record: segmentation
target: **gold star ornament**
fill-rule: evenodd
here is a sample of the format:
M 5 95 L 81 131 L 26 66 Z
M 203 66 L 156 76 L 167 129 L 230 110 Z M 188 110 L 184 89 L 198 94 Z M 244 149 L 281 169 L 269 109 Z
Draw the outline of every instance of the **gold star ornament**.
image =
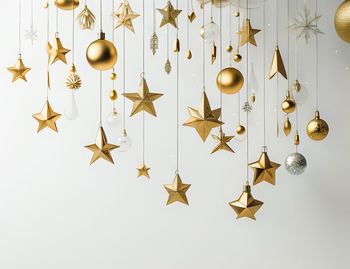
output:
M 24 79 L 22 80 L 27 81 L 26 77 L 25 76 L 27 72 L 31 70 L 31 68 L 29 68 L 25 67 L 21 58 L 21 56 L 18 57 L 16 64 L 12 67 L 8 67 L 7 70 L 11 72 L 13 76 L 12 83 L 19 79 Z
M 107 138 L 103 128 L 102 126 L 99 126 L 95 144 L 90 145 L 85 147 L 94 153 L 91 160 L 90 165 L 94 163 L 96 161 L 101 158 L 113 164 L 114 164 L 113 157 L 112 159 L 111 151 L 119 147 L 119 146 L 111 144 L 108 144 Z
M 251 189 L 250 185 L 245 185 L 244 188 L 243 192 L 239 198 L 238 200 L 229 203 L 229 204 L 236 213 L 237 215 L 237 219 L 244 218 L 249 218 L 255 220 L 256 220 L 255 215 L 258 210 L 262 207 L 263 203 L 263 202 L 254 199 L 251 193 Z
M 277 163 L 271 162 L 266 151 L 266 149 L 264 149 L 258 161 L 253 163 L 248 164 L 252 169 L 254 172 L 254 176 L 253 185 L 256 185 L 260 183 L 265 181 L 273 185 L 275 185 L 275 173 L 276 171 L 281 165 Z
M 240 47 L 244 46 L 248 42 L 255 46 L 257 46 L 255 38 L 255 35 L 261 31 L 262 30 L 254 29 L 251 26 L 250 19 L 247 18 L 247 19 L 243 21 L 243 25 L 241 29 L 237 34 L 241 35 L 240 36 Z
M 171 24 L 172 25 L 176 28 L 178 28 L 176 20 L 178 16 L 181 12 L 183 10 L 177 10 L 175 9 L 170 1 L 168 1 L 167 4 L 164 9 L 157 9 L 161 14 L 163 17 L 160 26 L 161 27 L 167 24 Z
M 287 77 L 287 73 L 285 68 L 281 54 L 279 50 L 279 46 L 277 45 L 275 49 L 274 55 L 270 71 L 269 75 L 269 79 L 271 79 L 278 73 L 280 73 L 285 79 L 289 79 Z
M 51 129 L 56 132 L 58 132 L 56 124 L 56 122 L 61 116 L 62 115 L 55 112 L 54 112 L 48 100 L 47 100 L 44 105 L 40 113 L 34 114 L 33 117 L 34 118 L 39 122 L 39 127 L 38 125 L 37 133 L 38 133 L 42 130 L 47 127 Z
M 136 18 L 140 16 L 140 15 L 136 13 L 132 10 L 130 5 L 128 1 L 126 0 L 124 0 L 124 2 L 120 4 L 119 8 L 118 9 L 113 15 L 117 20 L 117 24 L 115 28 L 116 29 L 120 27 L 121 26 L 123 26 L 130 30 L 131 32 L 135 33 L 133 23 L 132 21 Z
M 151 169 L 149 168 L 147 168 L 143 162 L 143 164 L 141 168 L 137 168 L 138 172 L 138 174 L 137 178 L 142 177 L 140 176 L 144 176 L 148 178 L 149 180 L 150 178 L 148 171 Z
M 66 64 L 66 56 L 65 56 L 70 50 L 63 47 L 61 42 L 60 39 L 61 38 L 56 37 L 54 40 L 53 45 L 52 45 L 48 42 L 46 46 L 47 53 L 49 57 L 49 64 L 51 65 L 57 61 L 59 60 Z
M 234 137 L 235 136 L 226 136 L 221 127 L 220 126 L 219 136 L 213 135 L 212 133 L 212 137 L 217 144 L 216 146 L 211 153 L 212 154 L 218 151 L 225 150 L 232 153 L 236 153 L 234 151 L 227 143 L 231 141 Z
M 184 184 L 181 179 L 178 173 L 176 173 L 176 175 L 172 184 L 165 184 L 164 187 L 168 193 L 169 195 L 168 200 L 166 206 L 175 202 L 179 202 L 184 204 L 189 205 L 188 200 L 186 194 L 187 190 L 190 188 L 191 184 Z
M 188 111 L 191 117 L 182 125 L 195 128 L 197 132 L 200 136 L 204 142 L 205 142 L 212 129 L 220 126 L 224 123 L 219 120 L 221 113 L 221 108 L 215 110 L 211 110 L 210 104 L 207 96 L 205 92 L 203 92 L 198 110 L 188 107 Z
M 146 80 L 142 77 L 140 85 L 138 91 L 135 93 L 127 93 L 123 94 L 125 97 L 133 102 L 133 107 L 131 112 L 130 117 L 142 111 L 145 111 L 152 115 L 156 117 L 157 115 L 154 106 L 153 101 L 154 101 L 161 97 L 163 94 L 154 93 L 150 93 L 149 90 Z

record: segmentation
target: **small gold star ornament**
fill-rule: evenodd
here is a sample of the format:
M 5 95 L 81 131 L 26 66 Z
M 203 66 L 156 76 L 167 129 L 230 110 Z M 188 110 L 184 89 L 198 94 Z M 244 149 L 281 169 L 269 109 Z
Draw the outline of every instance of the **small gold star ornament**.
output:
M 279 50 L 279 46 L 277 45 L 275 49 L 274 55 L 270 71 L 269 75 L 269 79 L 271 79 L 278 73 L 280 73 L 285 79 L 289 79 L 287 77 L 287 73 L 284 65 L 282 57 Z
M 150 178 L 148 171 L 151 169 L 147 167 L 146 167 L 144 163 L 143 164 L 141 168 L 137 168 L 138 172 L 137 178 L 142 177 L 140 176 L 144 176 L 148 178 L 149 180 Z
M 232 153 L 236 153 L 234 151 L 227 143 L 231 141 L 234 137 L 235 136 L 226 136 L 221 127 L 220 126 L 219 136 L 213 135 L 212 133 L 212 137 L 217 144 L 216 146 L 211 153 L 212 154 L 218 151 L 225 150 Z
M 119 8 L 118 9 L 113 15 L 117 20 L 117 24 L 115 28 L 116 29 L 117 29 L 121 26 L 123 26 L 130 30 L 131 32 L 135 33 L 133 23 L 132 21 L 138 17 L 141 16 L 132 10 L 128 0 L 124 0 L 124 2 L 120 4 Z
M 38 121 L 39 125 L 37 130 L 37 134 L 38 133 L 42 130 L 47 127 L 51 129 L 56 132 L 58 132 L 56 124 L 56 122 L 61 116 L 62 115 L 55 112 L 54 112 L 48 100 L 47 100 L 44 105 L 40 113 L 34 114 L 33 117 L 34 118 Z
M 49 64 L 51 65 L 57 61 L 59 60 L 66 64 L 66 56 L 65 56 L 70 50 L 63 47 L 61 42 L 60 39 L 61 38 L 56 37 L 54 40 L 53 45 L 51 45 L 48 41 L 46 48 L 49 58 Z
M 21 79 L 25 81 L 27 81 L 26 77 L 25 76 L 27 72 L 31 70 L 31 68 L 29 68 L 25 67 L 21 58 L 21 56 L 18 57 L 16 64 L 12 67 L 8 67 L 7 70 L 11 72 L 13 76 L 12 83 L 19 79 Z
M 176 28 L 178 28 L 176 20 L 178 16 L 181 12 L 183 10 L 177 10 L 175 9 L 170 1 L 168 1 L 167 4 L 164 9 L 157 9 L 161 14 L 163 17 L 161 22 L 160 27 L 162 27 L 167 24 L 171 24 L 172 25 Z
M 188 200 L 186 194 L 187 190 L 190 188 L 191 184 L 184 184 L 181 179 L 179 174 L 177 172 L 176 175 L 174 179 L 172 184 L 165 184 L 164 187 L 168 193 L 169 195 L 168 200 L 166 206 L 175 202 L 179 202 L 184 204 L 189 205 Z
M 251 26 L 250 19 L 247 18 L 247 19 L 243 21 L 243 25 L 241 29 L 238 33 L 240 36 L 240 47 L 244 46 L 248 42 L 255 46 L 257 46 L 255 38 L 255 35 L 261 31 L 262 30 L 254 29 Z
M 229 203 L 229 204 L 236 213 L 237 215 L 237 219 L 244 218 L 249 218 L 255 220 L 256 220 L 255 215 L 258 210 L 262 207 L 263 203 L 263 202 L 254 199 L 254 198 L 251 193 L 251 189 L 250 185 L 245 185 L 244 188 L 243 192 L 239 198 L 238 200 Z

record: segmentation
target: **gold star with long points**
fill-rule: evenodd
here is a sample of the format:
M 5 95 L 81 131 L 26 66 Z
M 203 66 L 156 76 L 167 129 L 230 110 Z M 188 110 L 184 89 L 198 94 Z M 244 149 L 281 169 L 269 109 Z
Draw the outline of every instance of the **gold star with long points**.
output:
M 98 130 L 98 134 L 97 135 L 95 144 L 90 145 L 85 147 L 94 153 L 91 160 L 90 165 L 94 163 L 96 161 L 101 158 L 114 164 L 113 157 L 112 159 L 111 151 L 119 147 L 119 146 L 111 144 L 108 144 L 107 138 L 103 128 L 101 125 Z
M 275 173 L 276 171 L 281 165 L 277 163 L 271 162 L 266 151 L 263 151 L 258 161 L 253 163 L 248 164 L 252 169 L 254 172 L 254 178 L 253 185 L 255 185 L 265 181 L 273 185 L 275 185 Z
M 18 79 L 23 79 L 24 81 L 28 81 L 27 80 L 25 76 L 28 71 L 32 69 L 30 68 L 25 67 L 21 58 L 20 56 L 17 60 L 16 64 L 12 67 L 8 67 L 7 70 L 11 72 L 13 75 L 12 83 L 16 81 Z
M 239 32 L 236 34 L 239 34 L 241 38 L 239 47 L 240 46 L 241 47 L 247 43 L 249 42 L 250 43 L 255 46 L 257 46 L 255 38 L 255 35 L 261 31 L 262 30 L 254 29 L 251 26 L 250 19 L 246 18 L 248 19 L 244 20 L 243 25 Z
M 188 201 L 186 194 L 187 190 L 190 188 L 191 184 L 183 184 L 183 183 L 178 173 L 176 173 L 176 175 L 172 184 L 165 184 L 164 187 L 168 193 L 169 195 L 168 200 L 166 205 L 172 204 L 172 203 L 176 202 L 180 202 L 187 205 L 189 204 Z
M 161 14 L 163 17 L 160 26 L 161 27 L 167 24 L 171 24 L 172 25 L 176 28 L 178 28 L 176 20 L 178 16 L 181 12 L 183 10 L 177 10 L 175 9 L 170 1 L 168 1 L 167 4 L 164 9 L 157 9 Z
M 229 204 L 237 214 L 237 219 L 244 218 L 242 217 L 250 218 L 254 220 L 256 220 L 255 215 L 258 210 L 262 207 L 263 203 L 263 202 L 254 199 L 251 193 L 251 188 L 249 185 L 245 185 L 243 193 L 241 195 L 238 200 L 229 203 Z
M 148 171 L 151 169 L 149 168 L 147 168 L 143 162 L 143 164 L 141 168 L 137 168 L 138 172 L 137 178 L 138 178 L 142 176 L 144 176 L 148 178 L 149 180 L 150 178 Z
M 134 33 L 135 33 L 132 20 L 133 21 L 136 18 L 140 16 L 140 15 L 136 13 L 132 10 L 130 5 L 128 1 L 126 0 L 124 0 L 124 2 L 120 4 L 120 5 L 117 11 L 112 15 L 116 18 L 117 18 L 117 24 L 115 28 L 116 29 L 120 27 L 120 26 L 124 26 L 128 29 Z
M 154 101 L 161 97 L 163 94 L 154 93 L 150 93 L 149 90 L 146 80 L 142 77 L 140 85 L 138 91 L 135 93 L 127 93 L 123 94 L 125 97 L 133 102 L 133 107 L 131 112 L 130 117 L 142 111 L 145 111 L 152 115 L 156 117 L 157 115 L 154 106 L 153 101 Z
M 279 73 L 286 79 L 288 79 L 287 74 L 283 61 L 282 57 L 280 53 L 279 47 L 277 44 L 274 53 L 274 55 L 269 75 L 269 79 L 271 79 L 278 73 Z
M 221 114 L 221 108 L 215 110 L 211 110 L 210 104 L 207 96 L 205 92 L 203 92 L 198 111 L 188 106 L 188 111 L 191 117 L 182 125 L 195 128 L 197 132 L 200 136 L 204 142 L 205 142 L 212 129 L 223 125 L 223 122 L 220 121 L 219 118 Z
M 49 64 L 51 65 L 57 61 L 60 60 L 64 63 L 66 64 L 66 56 L 65 56 L 70 50 L 63 47 L 61 42 L 60 39 L 61 38 L 56 37 L 52 46 L 51 45 L 48 41 L 46 48 L 49 59 Z
M 214 139 L 217 144 L 216 146 L 211 153 L 212 154 L 218 151 L 225 150 L 229 152 L 235 153 L 234 151 L 227 143 L 231 141 L 234 137 L 235 136 L 226 136 L 224 132 L 223 132 L 221 127 L 220 126 L 219 136 L 213 135 L 212 133 L 212 138 Z
M 33 117 L 34 118 L 39 122 L 39 127 L 38 125 L 37 133 L 47 127 L 51 129 L 56 132 L 58 132 L 56 124 L 56 122 L 61 116 L 62 115 L 55 112 L 54 112 L 48 100 L 47 100 L 44 105 L 40 113 L 34 114 Z

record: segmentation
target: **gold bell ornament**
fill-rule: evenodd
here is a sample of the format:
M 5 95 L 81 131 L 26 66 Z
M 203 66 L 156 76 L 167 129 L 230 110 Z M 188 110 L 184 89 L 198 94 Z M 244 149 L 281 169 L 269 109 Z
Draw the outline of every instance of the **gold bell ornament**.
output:
M 318 109 L 315 113 L 315 118 L 308 123 L 307 128 L 307 133 L 309 137 L 313 140 L 318 141 L 324 140 L 328 135 L 329 131 L 329 127 L 326 121 L 322 120 L 320 117 L 320 116 Z

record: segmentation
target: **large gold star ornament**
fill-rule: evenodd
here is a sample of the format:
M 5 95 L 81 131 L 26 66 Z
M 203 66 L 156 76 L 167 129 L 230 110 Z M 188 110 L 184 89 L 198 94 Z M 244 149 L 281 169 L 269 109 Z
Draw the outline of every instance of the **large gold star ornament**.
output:
M 142 77 L 140 85 L 138 91 L 135 93 L 127 93 L 123 94 L 125 97 L 133 102 L 133 107 L 131 112 L 130 117 L 142 111 L 145 111 L 152 115 L 156 117 L 157 115 L 154 106 L 153 101 L 154 101 L 161 97 L 163 94 L 154 93 L 150 93 L 149 90 L 146 80 Z
M 124 26 L 132 32 L 135 33 L 133 23 L 132 21 L 136 18 L 140 16 L 140 15 L 136 13 L 132 10 L 130 5 L 128 1 L 126 0 L 124 0 L 124 2 L 120 4 L 119 8 L 118 9 L 113 15 L 117 20 L 117 24 L 115 28 L 116 29 L 120 27 L 120 26 Z
M 198 110 L 188 107 L 188 111 L 191 117 L 182 125 L 195 128 L 197 132 L 200 136 L 204 143 L 205 142 L 212 129 L 220 126 L 224 123 L 219 120 L 221 113 L 221 108 L 215 110 L 211 110 L 208 98 L 205 92 L 203 92 Z
M 37 133 L 47 127 L 51 129 L 56 132 L 58 132 L 56 124 L 56 122 L 61 116 L 62 115 L 55 112 L 54 112 L 48 100 L 47 100 L 44 105 L 40 113 L 34 114 L 33 117 L 34 118 L 39 122 L 39 127 L 38 125 Z
M 168 1 L 167 4 L 164 9 L 157 9 L 161 14 L 163 17 L 160 26 L 161 27 L 167 24 L 171 24 L 172 25 L 176 28 L 178 28 L 176 20 L 178 16 L 181 12 L 183 10 L 177 10 L 175 9 L 170 1 Z
M 212 154 L 218 151 L 225 150 L 232 153 L 236 153 L 234 151 L 227 143 L 231 141 L 234 137 L 235 136 L 226 136 L 221 127 L 220 126 L 219 136 L 213 135 L 212 133 L 212 137 L 217 144 L 216 146 L 211 153 Z
M 253 163 L 248 164 L 252 169 L 254 172 L 254 178 L 253 185 L 255 185 L 265 181 L 273 185 L 275 185 L 275 173 L 276 171 L 281 165 L 277 163 L 271 162 L 266 151 L 267 150 L 264 150 L 261 155 L 258 161 Z
M 238 200 L 229 203 L 229 204 L 237 214 L 237 219 L 244 218 L 244 217 L 256 220 L 255 215 L 256 212 L 262 207 L 263 203 L 263 202 L 254 199 L 251 193 L 251 189 L 250 185 L 245 185 L 244 188 L 243 192 L 239 198 Z
M 144 176 L 148 178 L 149 180 L 150 178 L 148 171 L 151 169 L 147 167 L 146 167 L 144 163 L 143 164 L 141 168 L 137 168 L 138 172 L 138 176 L 136 177 L 138 178 L 142 176 Z
M 181 179 L 178 173 L 176 173 L 176 175 L 172 184 L 165 184 L 164 187 L 168 193 L 169 195 L 168 200 L 166 206 L 175 202 L 179 202 L 188 205 L 188 200 L 186 194 L 187 190 L 190 188 L 191 184 L 184 184 Z
M 22 80 L 27 81 L 26 76 L 25 78 L 26 73 L 32 68 L 29 68 L 25 67 L 21 58 L 20 56 L 17 60 L 16 64 L 12 67 L 8 67 L 7 70 L 11 72 L 13 76 L 12 83 L 19 79 L 24 79 Z
M 94 163 L 96 161 L 101 158 L 105 160 L 114 164 L 113 157 L 112 159 L 111 151 L 119 147 L 119 146 L 111 144 L 108 144 L 107 138 L 103 128 L 102 126 L 99 126 L 95 144 L 90 145 L 85 147 L 94 153 L 90 163 L 90 165 Z
M 257 46 L 255 38 L 255 35 L 261 31 L 262 30 L 254 29 L 251 26 L 250 19 L 247 18 L 247 19 L 243 21 L 243 25 L 239 32 L 238 33 L 240 36 L 240 44 L 239 46 L 241 47 L 247 43 L 249 42 L 250 43 L 255 46 Z
M 56 37 L 54 40 L 52 47 L 51 44 L 49 42 L 47 43 L 46 48 L 49 58 L 49 64 L 51 65 L 57 61 L 59 60 L 66 64 L 66 56 L 65 56 L 70 50 L 63 47 L 61 42 L 60 39 L 61 38 Z

